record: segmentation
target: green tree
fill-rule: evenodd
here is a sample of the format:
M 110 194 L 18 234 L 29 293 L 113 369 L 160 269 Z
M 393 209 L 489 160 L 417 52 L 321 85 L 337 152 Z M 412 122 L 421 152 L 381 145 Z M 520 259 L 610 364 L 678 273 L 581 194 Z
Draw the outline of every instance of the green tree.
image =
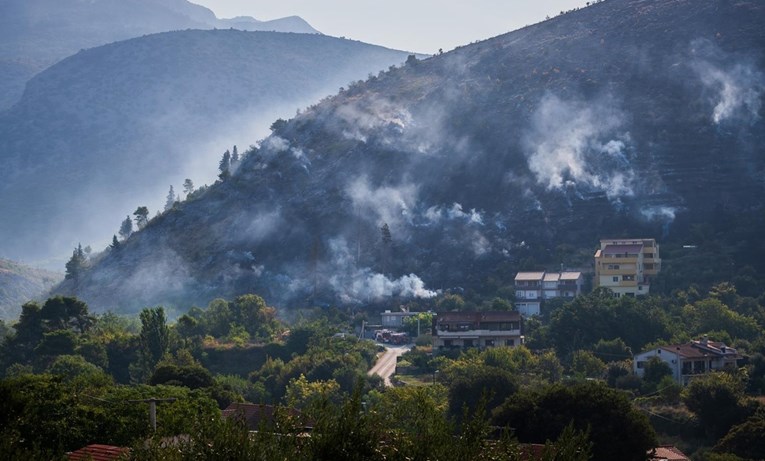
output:
M 183 184 L 183 190 L 187 197 L 195 191 L 193 190 L 195 190 L 193 181 L 189 178 L 186 178 Z
M 606 364 L 595 356 L 592 352 L 584 350 L 575 351 L 572 358 L 572 371 L 577 375 L 584 378 L 601 378 L 606 370 Z
M 87 258 L 80 243 L 74 250 L 72 256 L 66 264 L 65 267 L 66 270 L 65 275 L 65 279 L 73 281 L 75 290 L 78 288 L 80 279 L 87 265 Z
M 229 151 L 230 150 L 226 150 L 223 155 L 219 163 L 219 179 L 224 180 L 230 177 L 231 161 L 231 155 Z
M 140 335 L 141 350 L 140 351 L 144 376 L 148 378 L 156 365 L 167 351 L 169 343 L 169 332 L 163 307 L 156 307 L 154 308 L 146 308 L 141 311 L 140 318 L 142 325 Z
M 148 223 L 149 209 L 145 206 L 139 206 L 133 213 L 136 225 L 139 230 L 143 229 Z
M 718 439 L 724 435 L 735 425 L 741 423 L 754 413 L 755 407 L 752 402 L 744 399 L 744 385 L 739 378 L 728 373 L 722 372 L 716 372 L 692 379 L 683 392 L 682 397 L 683 402 L 690 411 L 696 414 L 709 437 L 714 440 Z
M 177 199 L 172 185 L 171 184 L 168 193 L 166 197 L 166 201 L 164 207 L 164 211 L 168 211 L 172 209 Z
M 645 365 L 643 378 L 644 382 L 651 384 L 653 390 L 665 376 L 671 376 L 673 372 L 669 365 L 658 357 L 651 357 L 646 363 Z
M 543 443 L 547 440 L 556 440 L 568 425 L 573 423 L 575 429 L 582 431 L 590 430 L 593 459 L 611 459 L 644 461 L 647 450 L 657 445 L 656 436 L 646 416 L 635 408 L 626 394 L 595 382 L 581 382 L 564 385 L 558 384 L 519 391 L 494 411 L 494 424 L 513 427 L 520 441 L 527 443 Z
M 119 250 L 121 245 L 116 235 L 117 234 L 113 235 L 112 243 L 109 245 L 110 249 L 114 251 Z
M 132 220 L 131 220 L 130 216 L 127 216 L 124 221 L 122 221 L 119 231 L 119 234 L 122 239 L 125 240 L 132 234 L 133 230 Z
M 713 451 L 721 453 L 731 453 L 745 459 L 760 460 L 765 459 L 765 412 L 761 409 L 758 413 L 752 416 L 742 423 L 732 427 L 728 433 L 718 442 Z
M 44 321 L 45 329 L 49 331 L 64 329 L 73 329 L 82 334 L 86 333 L 92 326 L 96 319 L 90 314 L 86 303 L 74 297 L 57 296 L 48 299 L 43 306 L 40 312 L 40 318 Z

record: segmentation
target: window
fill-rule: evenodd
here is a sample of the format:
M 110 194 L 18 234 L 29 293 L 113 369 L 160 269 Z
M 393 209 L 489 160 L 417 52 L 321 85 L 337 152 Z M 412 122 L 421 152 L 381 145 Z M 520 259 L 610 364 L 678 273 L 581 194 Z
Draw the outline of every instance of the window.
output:
M 654 255 L 653 253 L 646 253 L 645 252 L 644 257 L 649 259 L 653 259 Z
M 619 277 L 617 276 L 613 276 L 612 279 L 613 282 L 619 282 Z
M 633 281 L 635 280 L 635 276 L 633 275 L 625 275 L 621 278 L 625 281 Z
M 473 347 L 473 340 L 471 339 L 465 339 L 463 343 L 464 347 Z
M 609 266 L 608 264 L 608 269 L 611 270 L 616 270 L 620 269 L 620 266 L 617 264 L 610 264 Z
M 505 341 L 506 346 L 514 346 L 515 344 L 514 340 L 513 339 L 509 339 Z
M 495 341 L 492 339 L 489 339 L 485 340 L 485 346 L 489 347 L 493 347 L 495 345 Z
M 637 368 L 639 369 L 643 369 L 645 364 L 645 362 L 643 361 L 638 361 L 637 364 Z

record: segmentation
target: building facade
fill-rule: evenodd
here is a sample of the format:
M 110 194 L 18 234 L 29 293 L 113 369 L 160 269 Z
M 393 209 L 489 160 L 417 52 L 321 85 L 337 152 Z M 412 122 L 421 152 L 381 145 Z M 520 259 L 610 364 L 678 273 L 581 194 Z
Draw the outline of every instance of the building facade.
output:
M 690 343 L 661 346 L 636 355 L 633 361 L 633 370 L 636 375 L 643 378 L 646 364 L 652 357 L 657 357 L 666 363 L 672 371 L 672 375 L 676 382 L 684 386 L 695 376 L 711 372 L 737 368 L 737 362 L 741 357 L 734 348 L 728 347 L 724 343 L 711 341 L 706 338 L 696 341 L 691 341 Z
M 602 239 L 599 247 L 594 256 L 595 262 L 595 272 L 594 287 L 608 287 L 616 297 L 648 295 L 651 281 L 661 271 L 661 261 L 659 251 L 659 246 L 654 239 Z
M 432 334 L 434 351 L 463 348 L 486 348 L 500 346 L 508 346 L 512 347 L 523 344 L 524 338 L 521 333 L 521 315 L 517 312 L 444 312 L 436 315 L 433 321 L 433 329 Z
M 583 283 L 583 277 L 581 272 L 519 272 L 514 279 L 515 289 L 515 307 L 524 316 L 540 315 L 542 303 L 546 300 L 556 298 L 572 298 L 581 294 Z

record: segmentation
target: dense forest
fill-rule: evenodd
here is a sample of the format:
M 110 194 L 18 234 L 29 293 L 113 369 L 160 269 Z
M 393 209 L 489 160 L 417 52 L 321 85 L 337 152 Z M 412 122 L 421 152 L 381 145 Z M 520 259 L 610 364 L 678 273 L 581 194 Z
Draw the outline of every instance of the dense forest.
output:
M 0 324 L 2 337 L 0 399 L 3 417 L 0 450 L 14 459 L 52 458 L 95 442 L 131 448 L 130 459 L 265 459 L 293 457 L 307 459 L 523 459 L 527 444 L 547 445 L 547 459 L 642 459 L 658 444 L 675 444 L 698 460 L 762 459 L 765 410 L 760 396 L 765 389 L 765 298 L 759 273 L 749 266 L 736 273 L 733 281 L 692 284 L 703 249 L 693 255 L 666 258 L 666 269 L 652 297 L 617 298 L 600 288 L 570 301 L 547 302 L 541 316 L 524 321 L 525 346 L 432 354 L 429 332 L 423 332 L 410 352 L 401 357 L 394 387 L 385 387 L 380 377 L 367 375 L 381 348 L 351 332 L 380 315 L 379 305 L 362 308 L 307 308 L 290 312 L 289 320 L 257 295 L 243 295 L 232 300 L 216 299 L 204 308 L 193 307 L 172 322 L 162 307 L 146 308 L 136 317 L 90 313 L 86 304 L 72 297 L 53 297 L 42 303 L 26 303 L 17 322 Z M 662 361 L 650 362 L 642 379 L 632 373 L 632 356 L 655 345 L 687 342 L 705 335 L 736 348 L 744 357 L 738 370 L 704 375 L 682 388 Z M 407 308 L 422 311 L 421 321 L 447 310 L 513 310 L 506 285 L 487 279 L 485 292 L 444 293 L 435 298 L 408 303 Z M 286 410 L 253 437 L 240 421 L 223 418 L 220 411 L 233 402 L 270 404 Z M 146 403 L 136 402 L 147 398 L 176 399 L 157 406 L 157 433 L 148 424 Z M 716 240 L 718 252 L 730 252 L 725 242 Z M 309 420 L 310 437 L 302 436 Z M 177 441 L 170 448 L 167 437 Z

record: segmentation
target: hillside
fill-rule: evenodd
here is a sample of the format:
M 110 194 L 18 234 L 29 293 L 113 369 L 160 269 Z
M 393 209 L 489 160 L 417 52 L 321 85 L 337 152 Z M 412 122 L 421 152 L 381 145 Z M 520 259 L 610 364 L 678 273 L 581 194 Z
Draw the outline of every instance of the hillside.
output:
M 241 17 L 230 19 L 218 19 L 210 9 L 183 0 L 5 0 L 0 3 L 0 95 L 0 110 L 7 109 L 21 97 L 25 84 L 32 76 L 58 61 L 83 49 L 153 33 L 186 29 L 209 29 L 213 28 L 305 33 L 319 33 L 299 17 L 282 18 L 271 21 L 259 21 L 250 17 Z
M 238 142 L 241 151 L 265 133 L 272 121 L 335 91 L 342 85 L 404 61 L 408 54 L 359 42 L 313 34 L 295 34 L 225 30 L 190 30 L 151 35 L 86 50 L 58 63 L 30 80 L 23 99 L 12 110 L 0 115 L 0 196 L 4 197 L 0 204 L 0 256 L 33 261 L 59 255 L 67 256 L 78 242 L 101 245 L 111 239 L 121 221 L 139 205 L 149 205 L 153 214 L 164 202 L 170 183 L 178 193 L 185 178 L 191 178 L 198 186 L 215 178 L 218 161 L 225 150 Z
M 40 298 L 49 290 L 63 279 L 63 275 L 45 270 L 32 268 L 10 260 L 0 259 L 0 320 L 16 320 L 21 310 L 21 305 L 28 301 Z
M 608 0 L 536 25 L 399 68 L 352 87 L 285 122 L 275 123 L 272 135 L 249 153 L 234 176 L 160 217 L 95 266 L 76 287 L 66 283 L 59 290 L 76 293 L 95 307 L 130 311 L 141 305 L 201 305 L 212 298 L 256 291 L 279 305 L 332 302 L 367 302 L 383 299 L 433 296 L 436 289 L 470 289 L 510 275 L 512 270 L 538 260 L 552 260 L 560 244 L 591 248 L 601 236 L 620 235 L 666 237 L 700 223 L 712 223 L 722 210 L 730 217 L 763 214 L 765 128 L 762 117 L 765 59 L 765 6 L 754 2 L 672 0 Z

